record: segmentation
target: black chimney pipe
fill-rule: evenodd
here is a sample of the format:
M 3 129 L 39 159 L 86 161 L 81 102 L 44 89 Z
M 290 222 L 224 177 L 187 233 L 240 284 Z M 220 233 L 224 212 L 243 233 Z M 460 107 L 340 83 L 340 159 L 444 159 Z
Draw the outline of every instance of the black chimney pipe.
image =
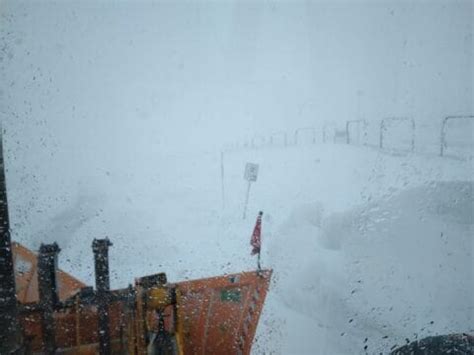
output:
M 59 301 L 57 286 L 57 274 L 58 254 L 61 250 L 56 243 L 51 244 L 41 244 L 38 259 L 38 278 L 39 300 L 42 312 L 42 323 L 43 349 L 44 353 L 49 354 L 54 354 L 56 350 L 55 332 L 54 315 L 54 311 Z
M 3 153 L 2 131 L 0 126 L 0 354 L 5 354 L 12 353 L 22 346 L 21 332 L 18 319 L 18 313 L 12 249 L 10 230 L 8 207 L 5 168 Z
M 96 287 L 97 291 L 96 294 L 97 298 L 98 314 L 99 346 L 99 353 L 102 355 L 107 355 L 111 354 L 110 337 L 109 323 L 108 308 L 110 284 L 109 267 L 108 250 L 112 243 L 106 238 L 104 239 L 94 239 L 92 246 L 94 254 L 95 265 Z

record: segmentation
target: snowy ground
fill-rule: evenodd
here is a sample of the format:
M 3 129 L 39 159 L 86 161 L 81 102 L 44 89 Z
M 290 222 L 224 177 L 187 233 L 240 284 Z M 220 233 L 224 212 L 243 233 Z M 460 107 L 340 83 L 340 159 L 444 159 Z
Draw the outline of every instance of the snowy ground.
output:
M 115 243 L 111 250 L 112 287 L 124 287 L 138 275 L 166 271 L 170 280 L 175 281 L 255 268 L 255 258 L 250 256 L 249 238 L 258 210 L 264 210 L 262 266 L 275 269 L 273 283 L 258 330 L 254 354 L 347 354 L 387 352 L 391 346 L 431 334 L 474 331 L 473 224 L 473 168 L 470 162 L 425 155 L 391 155 L 368 148 L 340 145 L 312 145 L 308 146 L 228 152 L 224 154 L 224 200 L 222 195 L 220 155 L 212 153 L 155 156 L 144 164 L 139 161 L 125 173 L 123 169 L 96 169 L 75 188 L 78 192 L 65 201 L 53 203 L 47 214 L 28 216 L 30 220 L 38 219 L 37 239 L 22 234 L 22 225 L 17 226 L 15 238 L 37 248 L 38 240 L 58 241 L 61 247 L 60 267 L 93 285 L 93 263 L 90 245 L 93 238 L 107 236 Z M 252 186 L 247 219 L 242 219 L 246 183 L 243 179 L 243 169 L 246 161 L 260 163 L 260 174 L 257 182 Z M 57 185 L 57 197 L 71 187 Z M 21 191 L 13 190 L 13 196 L 21 198 Z
M 244 160 L 260 162 L 262 169 L 261 179 L 255 186 L 252 203 L 255 212 L 260 207 L 267 211 L 265 260 L 275 271 L 275 281 L 259 334 L 262 342 L 258 352 L 270 349 L 281 354 L 345 354 L 386 352 L 394 345 L 428 335 L 473 330 L 474 296 L 474 269 L 472 261 L 474 229 L 473 225 L 472 164 L 426 156 L 392 156 L 370 149 L 342 146 L 319 146 L 312 148 L 292 148 L 283 152 L 258 151 L 229 157 L 235 169 L 230 179 L 238 184 Z M 237 209 L 240 191 L 229 198 Z M 268 328 L 273 328 L 273 333 L 267 334 Z

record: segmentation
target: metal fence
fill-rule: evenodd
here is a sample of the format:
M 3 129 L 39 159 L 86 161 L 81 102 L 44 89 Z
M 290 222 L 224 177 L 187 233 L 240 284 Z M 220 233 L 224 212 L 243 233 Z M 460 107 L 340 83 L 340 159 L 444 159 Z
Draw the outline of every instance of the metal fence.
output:
M 467 143 L 468 148 L 473 148 L 473 136 L 474 134 L 472 124 L 473 124 L 474 116 L 469 115 L 467 116 L 449 116 L 445 117 L 442 121 L 440 133 L 440 156 L 444 156 L 445 152 L 448 147 L 448 142 L 447 138 L 449 123 L 456 121 L 469 121 L 468 130 L 464 130 L 463 133 L 467 135 L 469 141 Z
M 414 119 L 410 118 L 402 117 L 388 117 L 390 118 L 385 118 L 380 121 L 380 133 L 379 148 L 384 150 L 386 137 L 388 130 L 390 124 L 396 123 L 404 125 L 408 125 L 410 131 L 408 139 L 404 139 L 409 141 L 409 150 L 414 153 L 415 149 L 415 127 L 416 127 Z M 400 148 L 399 146 L 395 148 Z
M 319 129 L 314 126 L 299 127 L 290 133 L 283 131 L 276 131 L 268 137 L 261 135 L 256 135 L 249 139 L 225 146 L 224 151 L 230 151 L 242 149 L 257 149 L 267 147 L 287 147 L 291 145 L 316 144 L 318 140 L 318 132 L 322 133 L 320 143 L 341 143 L 349 145 L 359 145 L 378 149 L 388 152 L 423 153 L 429 151 L 423 144 L 422 135 L 432 134 L 424 129 L 425 125 L 419 127 L 420 132 L 418 138 L 421 144 L 416 144 L 417 136 L 415 119 L 408 117 L 389 117 L 376 121 L 368 121 L 363 119 L 351 120 L 346 121 L 344 129 L 333 123 L 324 123 Z M 445 156 L 471 159 L 474 152 L 474 115 L 461 115 L 459 116 L 449 116 L 442 118 L 438 126 L 439 138 L 433 137 L 427 140 L 438 141 L 439 156 Z M 291 134 L 293 138 L 292 143 L 288 139 Z M 445 154 L 450 147 L 449 154 Z M 373 136 L 378 133 L 378 137 Z M 431 149 L 436 147 L 432 145 Z

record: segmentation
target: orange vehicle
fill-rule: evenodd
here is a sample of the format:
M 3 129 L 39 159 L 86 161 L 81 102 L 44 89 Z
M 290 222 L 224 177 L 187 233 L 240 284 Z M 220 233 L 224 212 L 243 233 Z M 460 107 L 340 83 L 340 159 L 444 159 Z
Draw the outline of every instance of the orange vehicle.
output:
M 137 278 L 134 287 L 108 291 L 105 304 L 107 316 L 103 323 L 100 318 L 100 294 L 65 272 L 56 269 L 58 302 L 54 306 L 52 321 L 53 337 L 48 339 L 45 329 L 45 318 L 42 311 L 43 305 L 38 298 L 38 284 L 43 280 L 34 280 L 38 273 L 38 255 L 18 243 L 13 243 L 13 258 L 15 262 L 15 276 L 17 283 L 17 297 L 20 302 L 20 320 L 27 353 L 47 353 L 49 348 L 53 353 L 80 354 L 111 353 L 116 354 L 249 354 L 270 281 L 271 271 L 267 270 L 240 273 L 177 283 L 168 283 L 164 273 Z M 94 242 L 111 245 L 106 239 Z M 100 334 L 104 334 L 104 325 L 106 337 L 101 340 Z
M 271 278 L 272 270 L 259 270 L 190 281 L 169 283 L 164 273 L 137 278 L 134 285 L 124 289 L 110 290 L 108 255 L 111 244 L 108 239 L 94 240 L 92 247 L 94 252 L 96 290 L 57 268 L 60 249 L 57 244 L 41 244 L 38 254 L 11 240 L 2 146 L 0 137 L 0 354 L 148 354 L 177 355 L 200 354 L 205 355 L 220 354 L 250 355 L 252 344 Z

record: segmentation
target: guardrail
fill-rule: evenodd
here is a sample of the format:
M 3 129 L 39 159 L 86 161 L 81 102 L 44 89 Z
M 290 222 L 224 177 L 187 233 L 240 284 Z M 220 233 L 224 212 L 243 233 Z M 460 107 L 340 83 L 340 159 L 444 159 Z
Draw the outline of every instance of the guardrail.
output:
M 254 149 L 261 147 L 265 145 L 266 140 L 264 136 L 253 136 L 250 142 L 251 148 L 255 148 Z
M 379 148 L 382 149 L 384 148 L 384 133 L 387 129 L 387 123 L 390 122 L 408 122 L 411 126 L 411 142 L 410 146 L 412 152 L 416 151 L 415 150 L 415 122 L 413 118 L 401 117 L 388 117 L 390 118 L 385 118 L 381 120 L 380 125 L 380 133 Z
M 346 142 L 347 144 L 351 144 L 351 138 L 350 131 L 350 127 L 354 125 L 357 125 L 358 128 L 360 128 L 361 123 L 362 125 L 364 140 L 364 146 L 365 144 L 365 138 L 367 135 L 367 130 L 366 132 L 367 125 L 367 121 L 362 119 L 357 119 L 359 120 L 352 120 L 346 121 Z
M 327 141 L 327 132 L 329 127 L 331 126 L 331 127 L 334 131 L 334 127 L 333 126 L 328 124 L 329 123 L 325 123 L 323 126 L 322 133 L 322 139 L 323 143 L 326 143 Z
M 270 137 L 270 145 L 275 145 L 276 138 L 279 137 L 283 137 L 283 145 L 286 147 L 288 144 L 287 133 L 283 131 L 277 131 L 279 132 L 274 132 Z
M 446 136 L 446 129 L 448 121 L 452 120 L 461 119 L 474 119 L 474 116 L 470 115 L 465 115 L 467 116 L 448 116 L 443 119 L 441 124 L 440 141 L 440 156 L 444 156 L 444 152 L 447 147 Z
M 315 144 L 316 142 L 316 129 L 313 127 L 302 127 L 304 128 L 299 128 L 295 130 L 294 137 L 294 144 L 297 145 L 298 145 L 298 137 L 301 132 L 309 131 L 312 135 L 312 144 Z
M 236 149 L 255 149 L 267 146 L 275 147 L 281 145 L 277 142 L 282 142 L 281 146 L 286 147 L 292 144 L 296 145 L 300 144 L 303 133 L 307 133 L 311 144 L 316 144 L 317 136 L 317 131 L 316 127 L 300 127 L 295 130 L 293 134 L 294 142 L 290 143 L 288 139 L 288 133 L 284 131 L 277 131 L 273 133 L 267 138 L 262 135 L 257 135 L 240 143 L 233 144 L 224 149 L 228 151 Z M 344 142 L 349 145 L 356 143 L 351 131 L 351 127 L 357 125 L 359 130 L 362 129 L 362 138 L 361 142 L 364 146 L 377 148 L 377 129 L 372 134 L 376 143 L 372 145 L 367 144 L 368 134 L 368 121 L 363 119 L 349 120 L 345 122 L 345 129 L 338 129 L 335 124 L 328 123 L 324 123 L 321 128 L 322 137 L 322 144 L 331 140 L 335 143 Z M 379 121 L 378 136 L 378 149 L 384 149 L 388 148 L 386 143 L 387 137 L 387 133 L 390 128 L 390 123 L 395 122 L 405 123 L 410 132 L 408 140 L 409 144 L 408 151 L 415 152 L 416 124 L 414 118 L 404 117 L 388 117 Z M 440 142 L 439 155 L 444 157 L 448 144 L 446 134 L 447 134 L 449 121 L 456 120 L 466 119 L 470 120 L 474 119 L 474 115 L 461 115 L 459 116 L 448 116 L 443 118 L 441 122 L 440 133 Z M 474 142 L 469 142 L 469 144 L 473 144 Z

